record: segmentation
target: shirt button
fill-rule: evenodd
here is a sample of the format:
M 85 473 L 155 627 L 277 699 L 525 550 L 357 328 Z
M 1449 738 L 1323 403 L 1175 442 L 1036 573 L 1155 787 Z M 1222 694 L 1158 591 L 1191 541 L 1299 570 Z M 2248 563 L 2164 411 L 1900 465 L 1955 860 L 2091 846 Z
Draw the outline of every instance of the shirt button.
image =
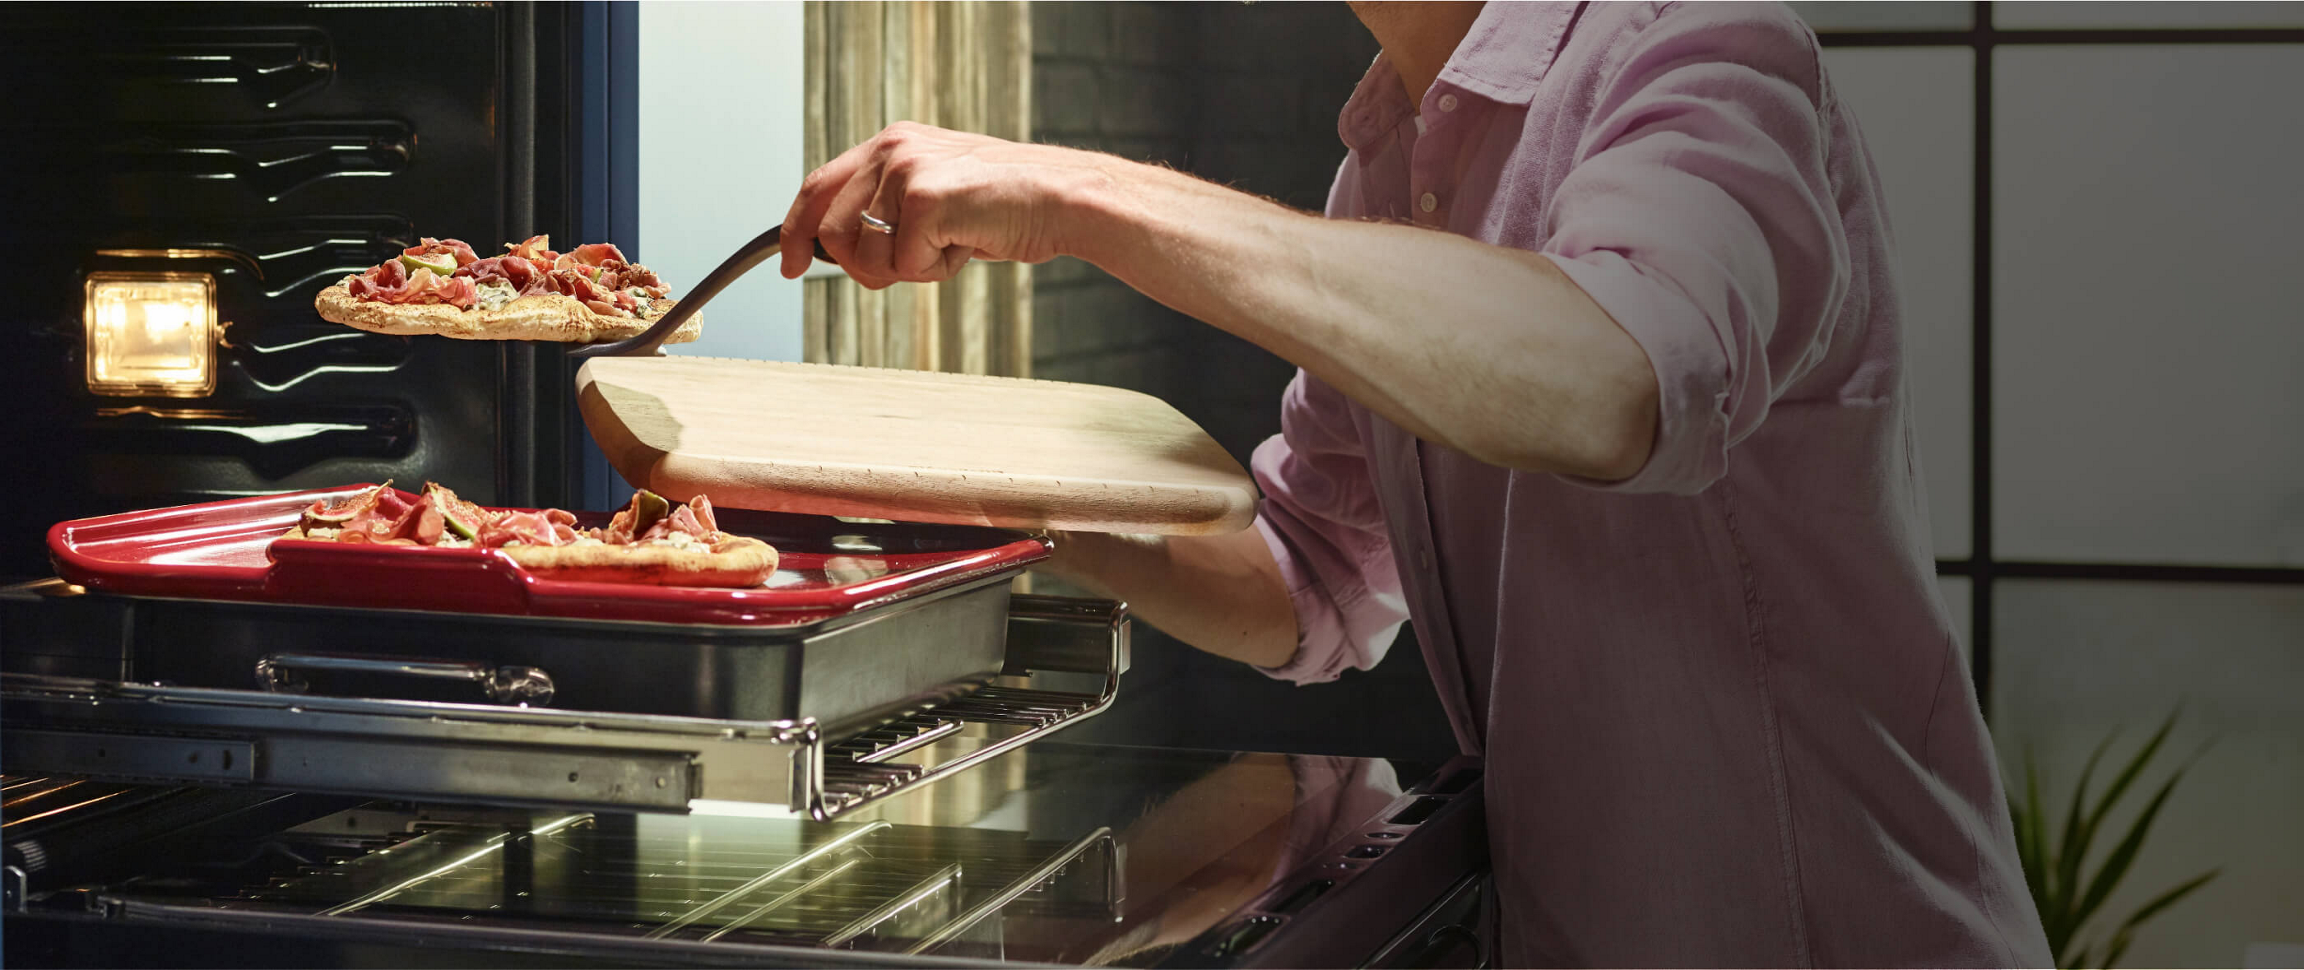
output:
M 1423 212 L 1430 213 L 1436 210 L 1438 203 L 1436 196 L 1432 192 L 1427 192 L 1421 195 L 1419 202 L 1419 207 Z
M 1439 99 L 1438 104 L 1441 110 L 1451 112 L 1456 109 L 1459 100 L 1452 94 L 1446 94 Z

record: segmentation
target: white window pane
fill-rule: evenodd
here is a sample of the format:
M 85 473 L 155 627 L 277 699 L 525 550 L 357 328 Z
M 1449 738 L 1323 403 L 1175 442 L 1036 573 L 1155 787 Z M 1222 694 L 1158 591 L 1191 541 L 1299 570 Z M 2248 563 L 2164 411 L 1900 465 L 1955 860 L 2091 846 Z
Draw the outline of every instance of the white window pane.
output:
M 2237 966 L 2250 942 L 2298 939 L 2297 903 L 2304 891 L 2304 772 L 2304 648 L 2304 588 L 2247 586 L 2003 580 L 1995 584 L 1993 731 L 2006 776 L 2021 779 L 2025 749 L 2034 751 L 2048 790 L 2067 797 L 2089 752 L 2115 729 L 2122 733 L 2093 782 L 2096 791 L 2179 703 L 2182 719 L 2124 810 L 2115 812 L 2109 825 L 2125 833 L 2126 821 L 2177 765 L 2212 740 L 2169 799 L 2128 875 L 2091 928 L 2097 936 L 2155 894 L 2206 870 L 2221 867 L 2222 875 L 2142 928 L 2122 966 Z
M 1970 554 L 1972 441 L 1971 428 L 1973 110 L 1973 53 L 1968 49 L 1833 48 L 1824 54 L 1833 87 L 1855 114 L 1882 180 L 1896 242 L 1903 312 L 1907 387 L 1912 400 L 1937 557 L 1962 558 Z
M 2304 566 L 2304 305 L 2295 281 L 2304 262 L 2304 199 L 2297 173 L 2304 146 L 2304 115 L 2288 99 L 2304 87 L 2304 45 L 2166 47 L 2002 48 L 1996 63 L 1994 159 L 1994 460 L 1996 550 L 2002 558 Z
M 2304 3 L 2290 2 L 2097 2 L 2075 3 L 2019 2 L 1993 5 L 1993 26 L 2006 29 L 2223 28 L 2304 26 Z
M 1898 2 L 1891 0 L 1880 2 L 1851 2 L 1847 0 L 1811 0 L 1811 2 L 1794 2 L 1789 5 L 1817 32 L 1903 31 L 1908 30 L 1963 30 L 1971 27 L 1973 4 L 1958 2 Z
M 633 254 L 677 286 L 698 284 L 734 250 L 783 217 L 789 201 L 780 203 L 766 186 L 795 186 L 808 170 L 804 162 L 805 16 L 795 5 L 661 3 L 638 7 L 637 96 L 637 251 Z M 693 343 L 673 345 L 667 354 L 796 361 L 803 359 L 803 286 L 765 283 L 766 273 L 759 282 L 746 280 L 713 300 L 714 317 L 745 324 L 709 326 Z M 703 92 L 747 92 L 742 100 L 702 96 Z

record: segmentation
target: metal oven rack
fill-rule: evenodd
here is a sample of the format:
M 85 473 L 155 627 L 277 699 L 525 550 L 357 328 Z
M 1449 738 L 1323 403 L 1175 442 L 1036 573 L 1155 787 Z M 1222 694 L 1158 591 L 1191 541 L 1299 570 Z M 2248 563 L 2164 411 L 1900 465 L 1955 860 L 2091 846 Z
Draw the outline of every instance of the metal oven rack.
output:
M 657 816 L 663 825 L 630 815 L 519 809 L 444 810 L 373 802 L 320 817 L 266 837 L 264 856 L 288 862 L 254 872 L 190 867 L 144 885 L 69 889 L 43 898 L 42 912 L 144 925 L 185 924 L 263 932 L 449 934 L 459 939 L 511 937 L 529 944 L 556 943 L 578 953 L 623 948 L 655 957 L 697 948 L 725 959 L 776 948 L 969 958 L 1003 951 L 1003 915 L 1109 922 L 1120 918 L 1123 857 L 1111 828 L 1096 827 L 1068 840 L 1034 838 L 1023 832 L 897 823 L 878 818 L 824 828 L 792 819 Z M 90 788 L 133 794 L 158 791 L 56 780 L 7 777 L 9 798 L 80 804 Z M 12 884 L 8 906 L 20 914 L 29 896 Z
M 1019 595 L 1012 599 L 1004 681 L 969 689 L 867 726 L 823 725 L 812 719 L 747 721 L 416 701 L 286 695 L 263 691 L 173 686 L 0 673 L 0 704 L 6 713 L 0 755 L 12 775 L 54 773 L 132 782 L 250 786 L 278 790 L 606 811 L 685 811 L 695 799 L 777 806 L 822 821 L 967 769 L 1107 709 L 1128 662 L 1129 628 L 1124 603 Z M 1004 682 L 1034 674 L 1084 674 L 1102 678 L 1095 689 L 1065 690 Z
M 563 925 L 635 940 L 794 946 L 920 954 L 969 937 L 993 915 L 1027 897 L 1038 908 L 1073 907 L 1108 915 L 1117 904 L 1120 877 L 1113 833 L 1101 827 L 1065 845 L 989 833 L 957 852 L 950 833 L 875 819 L 811 837 L 793 828 L 720 831 L 707 851 L 606 831 L 594 815 L 541 813 L 517 827 L 447 826 L 374 853 L 231 896 L 204 900 L 208 921 L 354 920 L 418 923 L 448 918 L 486 928 Z M 161 917 L 181 903 L 124 894 L 95 902 L 114 916 Z

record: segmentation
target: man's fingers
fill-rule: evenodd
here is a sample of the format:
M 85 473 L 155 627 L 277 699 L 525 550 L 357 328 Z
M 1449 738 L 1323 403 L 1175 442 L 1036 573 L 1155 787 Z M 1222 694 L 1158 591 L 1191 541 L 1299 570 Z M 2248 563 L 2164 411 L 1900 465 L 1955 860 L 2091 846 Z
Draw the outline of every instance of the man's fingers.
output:
M 816 223 L 818 237 L 831 257 L 845 268 L 857 258 L 855 250 L 862 229 L 861 214 L 877 192 L 881 174 L 877 158 L 867 156 L 861 166 L 835 194 L 822 211 Z
M 963 245 L 946 246 L 942 252 L 943 269 L 941 279 L 951 279 L 979 252 L 972 247 Z
M 884 178 L 875 214 L 884 209 L 901 212 L 901 221 L 891 220 L 896 226 L 891 248 L 890 274 L 899 279 L 920 282 L 934 282 L 949 278 L 949 272 L 941 272 L 944 265 L 943 248 L 938 242 L 942 212 L 932 199 L 915 190 L 914 176 L 918 169 L 916 165 L 899 163 L 890 166 Z
M 840 191 L 850 182 L 869 155 L 870 141 L 853 147 L 806 177 L 787 212 L 783 225 L 781 272 L 787 278 L 798 278 L 811 262 L 819 225 Z
M 881 191 L 859 214 L 852 270 L 883 278 L 900 279 L 904 275 L 893 270 L 894 260 L 893 253 L 900 238 L 862 223 L 864 214 L 869 213 L 886 224 L 903 226 L 903 215 L 889 198 L 884 178 L 881 184 Z

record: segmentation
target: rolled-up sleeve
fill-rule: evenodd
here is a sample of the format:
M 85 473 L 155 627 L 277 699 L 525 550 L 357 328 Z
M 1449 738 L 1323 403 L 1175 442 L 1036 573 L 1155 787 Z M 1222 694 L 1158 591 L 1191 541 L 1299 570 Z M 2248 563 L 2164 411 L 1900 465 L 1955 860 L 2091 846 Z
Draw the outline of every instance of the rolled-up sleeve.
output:
M 1550 235 L 1542 250 L 1641 345 L 1659 380 L 1659 422 L 1651 457 L 1636 476 L 1612 484 L 1569 478 L 1585 486 L 1636 492 L 1696 493 L 1725 473 L 1728 450 L 1759 427 L 1772 402 L 1819 361 L 1831 339 L 1833 312 L 1850 282 L 1847 244 L 1828 180 L 1823 80 L 1813 39 L 1796 21 L 1738 4 L 1693 4 L 1674 7 L 1638 35 L 1619 72 L 1603 86 L 1599 106 L 1550 209 Z
M 1263 495 L 1256 525 L 1279 565 L 1297 617 L 1298 649 L 1292 660 L 1278 667 L 1260 669 L 1274 677 L 1304 684 L 1333 680 L 1346 668 L 1367 669 L 1380 661 L 1408 615 L 1382 511 L 1361 442 L 1344 396 L 1300 371 L 1283 395 L 1282 433 L 1267 440 L 1255 451 L 1250 465 Z

